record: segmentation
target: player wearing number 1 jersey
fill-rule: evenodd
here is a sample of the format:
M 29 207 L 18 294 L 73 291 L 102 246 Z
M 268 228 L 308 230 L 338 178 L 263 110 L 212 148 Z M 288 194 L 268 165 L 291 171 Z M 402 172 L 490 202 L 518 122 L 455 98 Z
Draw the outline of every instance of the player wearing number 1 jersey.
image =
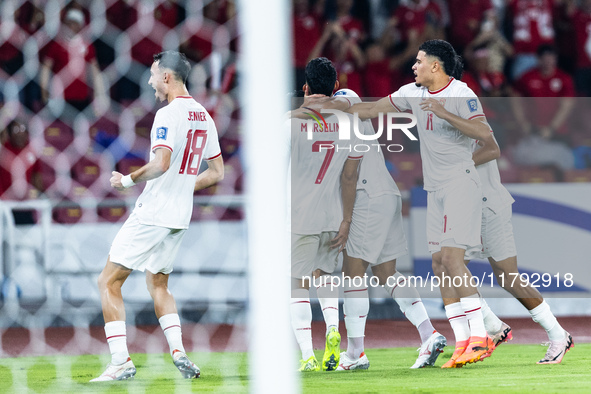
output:
M 427 238 L 435 273 L 440 278 L 444 275 L 448 278 L 464 278 L 460 283 L 453 281 L 441 281 L 440 291 L 445 305 L 452 299 L 461 298 L 461 310 L 469 320 L 470 338 L 464 353 L 457 359 L 457 363 L 462 365 L 487 358 L 495 347 L 485 329 L 477 289 L 470 284 L 471 273 L 464 264 L 464 257 L 469 251 L 480 248 L 480 236 L 482 201 L 480 180 L 472 159 L 472 140 L 488 138 L 490 129 L 478 98 L 465 84 L 453 77 L 461 73 L 462 64 L 454 49 L 448 42 L 441 40 L 431 40 L 423 43 L 419 48 L 415 63 L 412 68 L 415 75 L 415 83 L 402 86 L 398 91 L 374 103 L 358 103 L 347 109 L 351 113 L 358 113 L 360 118 L 367 119 L 392 111 L 411 111 L 416 117 L 420 143 L 420 150 L 423 166 L 424 188 L 428 192 L 427 215 Z M 442 268 L 438 273 L 435 268 Z
M 185 378 L 199 378 L 200 369 L 188 359 L 183 346 L 180 322 L 175 301 L 168 289 L 168 278 L 173 269 L 173 262 L 190 221 L 193 205 L 193 192 L 213 185 L 223 178 L 224 170 L 216 127 L 207 111 L 189 95 L 185 83 L 191 67 L 183 54 L 167 50 L 154 56 L 149 83 L 155 90 L 155 96 L 161 101 L 167 100 L 168 104 L 157 112 L 151 132 L 151 146 L 150 161 L 143 167 L 125 176 L 114 171 L 110 184 L 119 191 L 144 181 L 148 183 L 137 201 L 133 211 L 113 241 L 106 265 L 99 277 L 98 282 L 105 323 L 105 331 L 112 358 L 106 370 L 92 382 L 132 379 L 137 371 L 129 355 L 126 340 L 125 313 L 121 290 L 122 285 L 133 270 L 145 271 L 148 290 L 154 301 L 155 312 L 169 345 L 174 364 Z M 198 172 L 202 159 L 207 160 L 208 168 L 199 175 Z

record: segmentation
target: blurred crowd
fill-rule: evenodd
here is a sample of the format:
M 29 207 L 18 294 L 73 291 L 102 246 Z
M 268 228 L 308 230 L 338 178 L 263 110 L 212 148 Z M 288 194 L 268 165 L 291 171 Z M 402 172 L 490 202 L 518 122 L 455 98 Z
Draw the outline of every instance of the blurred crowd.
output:
M 532 179 L 555 181 L 572 180 L 564 171 L 591 168 L 591 130 L 587 110 L 591 93 L 591 0 L 293 0 L 294 65 L 296 69 L 296 89 L 304 84 L 304 67 L 311 58 L 325 55 L 338 67 L 340 87 L 354 89 L 360 96 L 380 98 L 388 95 L 403 85 L 414 81 L 412 68 L 419 44 L 429 39 L 446 39 L 463 58 L 465 68 L 462 79 L 482 100 L 504 155 L 500 168 L 508 170 L 504 180 L 510 182 L 526 180 L 510 168 L 514 165 L 531 166 L 543 170 Z M 580 171 L 575 179 L 591 181 L 591 175 Z
M 100 207 L 89 213 L 84 208 L 83 200 L 122 199 L 139 193 L 139 188 L 126 194 L 111 190 L 107 179 L 114 168 L 126 174 L 145 163 L 150 146 L 149 133 L 155 112 L 162 104 L 156 103 L 153 90 L 147 83 L 153 55 L 164 50 L 178 50 L 185 53 L 193 66 L 188 83 L 190 94 L 207 108 L 216 121 L 230 180 L 216 187 L 223 194 L 240 194 L 242 169 L 239 158 L 239 115 L 236 66 L 238 33 L 235 2 L 231 0 L 156 0 L 149 2 L 137 0 L 61 0 L 50 2 L 39 0 L 2 0 L 0 26 L 0 197 L 4 200 L 24 200 L 48 197 L 57 205 L 52 218 L 59 222 L 75 222 L 81 219 L 118 221 L 126 212 L 121 205 Z M 195 215 L 216 218 L 227 214 L 210 207 L 196 210 Z M 211 195 L 216 189 L 202 192 Z
M 217 125 L 226 166 L 226 177 L 220 185 L 203 193 L 242 194 L 242 170 L 240 158 L 240 109 L 238 91 L 239 30 L 235 0 L 54 0 L 2 0 L 0 13 L 0 200 L 25 200 L 49 197 L 56 206 L 52 217 L 59 222 L 76 222 L 86 215 L 89 220 L 121 220 L 127 210 L 113 204 L 85 211 L 83 201 L 122 199 L 140 191 L 135 187 L 122 194 L 109 189 L 108 179 L 113 168 L 126 174 L 145 163 L 150 144 L 149 133 L 157 106 L 152 89 L 147 83 L 153 54 L 166 50 L 181 50 L 194 65 L 188 82 L 189 92 L 211 112 Z M 294 87 L 304 85 L 304 68 L 308 60 L 321 55 L 330 58 L 338 69 L 340 86 L 352 89 L 366 97 L 383 97 L 414 80 L 411 69 L 419 44 L 428 39 L 442 38 L 451 42 L 466 63 L 462 78 L 481 98 L 504 155 L 499 162 L 504 182 L 537 181 L 591 181 L 591 115 L 586 109 L 591 101 L 591 0 L 292 0 Z M 387 157 L 389 167 L 403 189 L 410 189 L 420 177 L 420 162 L 414 145 L 409 145 L 402 156 Z M 202 207 L 193 214 L 200 218 L 241 217 L 232 210 Z

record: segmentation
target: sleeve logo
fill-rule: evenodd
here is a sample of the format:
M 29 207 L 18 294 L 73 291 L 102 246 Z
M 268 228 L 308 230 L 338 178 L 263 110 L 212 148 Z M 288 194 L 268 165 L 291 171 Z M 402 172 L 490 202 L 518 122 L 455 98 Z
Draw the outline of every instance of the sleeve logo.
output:
M 166 127 L 158 127 L 156 131 L 156 139 L 159 139 L 166 140 L 168 128 Z
M 471 113 L 477 111 L 478 107 L 478 104 L 476 99 L 471 99 L 467 100 L 468 107 Z

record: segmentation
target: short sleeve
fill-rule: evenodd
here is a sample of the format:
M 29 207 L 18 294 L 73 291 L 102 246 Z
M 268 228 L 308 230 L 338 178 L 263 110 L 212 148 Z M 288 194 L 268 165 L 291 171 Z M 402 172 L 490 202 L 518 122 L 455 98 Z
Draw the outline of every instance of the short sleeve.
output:
M 411 109 L 411 107 L 407 97 L 405 97 L 404 90 L 400 89 L 395 92 L 389 95 L 389 100 L 391 104 L 397 111 L 402 112 L 406 111 Z
M 482 105 L 477 97 L 471 89 L 467 88 L 462 90 L 461 94 L 453 100 L 458 100 L 457 104 L 456 102 L 458 115 L 462 118 L 470 120 L 479 117 L 485 116 L 483 110 Z
M 207 121 L 208 125 L 207 130 L 207 137 L 205 149 L 203 153 L 203 158 L 207 161 L 215 159 L 221 155 L 221 151 L 219 143 L 217 128 L 212 118 L 208 112 L 207 114 Z
M 174 122 L 164 109 L 166 108 L 158 110 L 155 116 L 151 132 L 151 151 L 153 152 L 159 148 L 166 148 L 173 152 L 174 152 L 174 144 L 175 138 L 174 134 L 176 131 L 176 122 Z

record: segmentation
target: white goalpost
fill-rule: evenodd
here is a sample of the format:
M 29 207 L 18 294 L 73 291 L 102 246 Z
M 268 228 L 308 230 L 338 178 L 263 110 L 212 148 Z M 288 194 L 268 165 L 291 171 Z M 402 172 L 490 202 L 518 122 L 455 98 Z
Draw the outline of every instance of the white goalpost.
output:
M 289 66 L 290 52 L 290 33 L 289 2 L 272 0 L 254 2 L 242 0 L 239 14 L 242 27 L 242 55 L 240 63 L 243 78 L 241 95 L 244 111 L 243 133 L 246 147 L 247 201 L 247 215 L 249 238 L 249 357 L 250 391 L 256 393 L 276 392 L 280 388 L 283 393 L 299 392 L 299 382 L 296 377 L 296 361 L 289 319 L 289 266 L 286 221 L 287 208 L 286 199 L 287 165 L 282 149 L 286 145 L 281 130 L 284 114 L 289 109 L 286 95 L 289 90 L 291 77 Z

